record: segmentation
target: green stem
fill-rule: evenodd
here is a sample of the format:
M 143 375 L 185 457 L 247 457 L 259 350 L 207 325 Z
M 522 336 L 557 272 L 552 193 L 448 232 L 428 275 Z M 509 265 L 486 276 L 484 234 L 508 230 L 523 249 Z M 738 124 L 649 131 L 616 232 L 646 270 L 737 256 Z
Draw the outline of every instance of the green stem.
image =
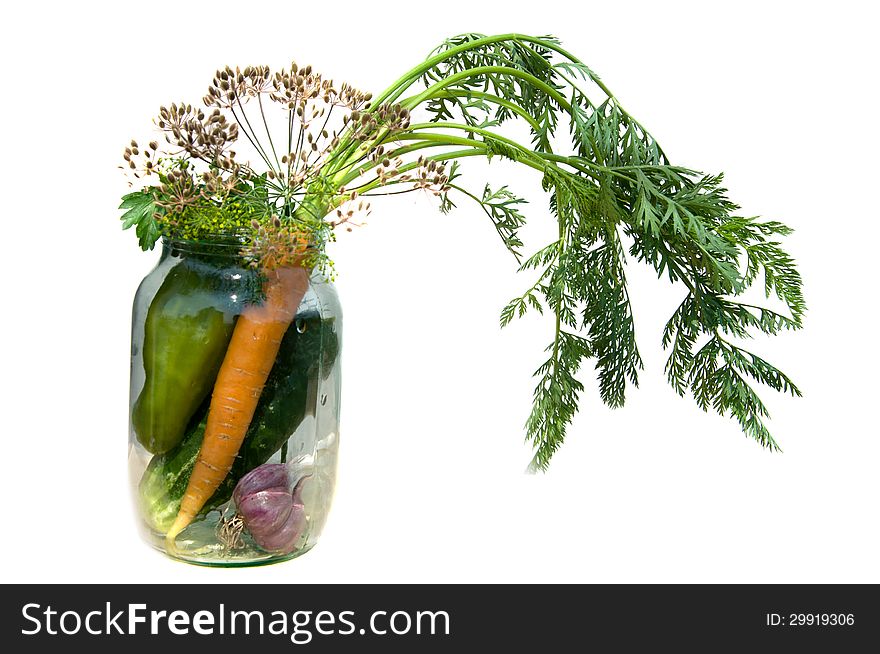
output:
M 543 39 L 522 34 L 515 34 L 516 40 L 523 42 L 534 43 L 553 51 L 559 54 L 574 63 L 583 65 L 583 62 L 571 53 L 554 42 Z M 609 97 L 616 97 L 608 88 L 598 77 L 591 76 L 590 80 Z M 618 108 L 626 115 L 630 115 L 622 109 L 619 103 L 616 103 Z
M 430 161 L 444 162 L 446 161 L 474 156 L 486 156 L 485 150 L 474 148 L 469 148 L 425 157 L 425 160 Z M 357 187 L 358 192 L 363 194 L 382 185 L 376 177 L 375 179 Z M 412 162 L 401 167 L 398 172 L 404 173 L 409 171 L 418 167 L 418 162 Z
M 421 139 L 441 140 L 445 138 L 461 144 L 461 138 L 448 135 L 419 131 L 425 129 L 431 129 L 435 127 L 458 130 L 476 134 L 495 140 L 511 147 L 522 155 L 521 162 L 543 172 L 548 164 L 557 167 L 555 163 L 562 163 L 573 167 L 584 173 L 595 177 L 595 171 L 589 171 L 587 167 L 603 172 L 607 171 L 629 180 L 629 178 L 587 161 L 555 154 L 535 151 L 513 140 L 486 129 L 474 127 L 459 123 L 444 122 L 436 123 L 419 123 L 410 126 L 407 131 L 413 131 L 412 137 L 406 133 L 394 135 L 397 140 L 405 140 L 414 137 Z M 472 139 L 466 139 L 471 143 L 480 145 L 488 150 L 485 142 Z
M 257 142 L 253 139 L 257 137 L 252 137 L 245 126 L 245 124 L 239 117 L 234 107 L 230 107 L 231 112 L 242 133 L 244 134 L 254 149 L 271 170 L 272 166 L 271 163 L 266 157 Z M 243 109 L 239 101 L 239 106 L 242 110 L 243 115 Z
M 469 126 L 465 124 L 448 122 L 437 122 L 433 123 L 419 123 L 411 125 L 407 131 L 418 131 L 424 129 L 430 129 L 436 127 L 464 131 L 481 135 L 501 142 L 514 148 L 528 157 L 536 157 L 545 161 L 566 164 L 588 175 L 595 176 L 597 172 L 604 172 L 631 182 L 635 180 L 619 171 L 627 169 L 625 167 L 613 168 L 596 164 L 584 158 L 567 156 L 544 152 L 537 152 L 513 140 L 486 129 Z M 405 134 L 395 135 L 395 138 L 404 140 L 407 138 Z M 427 137 L 425 133 L 418 133 L 419 138 Z
M 460 186 L 455 184 L 449 184 L 449 188 L 456 190 L 477 203 L 481 208 L 493 224 L 493 226 L 504 243 L 505 238 L 499 226 L 493 218 L 491 212 L 487 209 L 483 200 L 474 194 Z M 514 251 L 511 247 L 507 246 L 507 248 L 515 258 L 518 264 L 522 264 L 521 255 Z M 539 279 L 527 293 L 533 291 L 534 289 L 540 281 Z
M 400 77 L 375 98 L 373 107 L 385 102 L 394 102 L 402 93 L 425 73 L 445 60 L 455 56 L 462 52 L 479 48 L 483 46 L 506 41 L 515 41 L 523 43 L 532 43 L 553 51 L 576 64 L 583 64 L 582 61 L 556 43 L 540 38 L 518 33 L 508 33 L 500 35 L 486 36 L 445 50 L 429 58 Z M 609 97 L 615 97 L 600 79 L 591 76 L 591 81 Z M 624 110 L 618 103 L 618 109 Z
M 279 173 L 280 173 L 282 169 L 275 148 L 264 110 L 261 98 L 261 94 L 257 93 L 257 98 L 262 120 L 267 136 Z
M 473 139 L 421 131 L 437 128 L 457 130 L 479 135 L 507 145 L 520 155 L 519 161 L 543 173 L 547 166 L 567 165 L 582 173 L 595 177 L 599 172 L 633 181 L 629 175 L 581 158 L 539 152 L 484 128 L 453 122 L 411 124 L 405 132 L 392 135 L 395 141 L 413 140 L 418 142 L 395 150 L 395 156 L 425 148 L 461 145 L 468 146 L 467 156 L 490 153 L 486 143 Z M 436 82 L 423 91 L 400 102 L 402 106 L 412 109 L 428 99 L 447 97 L 470 97 L 494 103 L 507 109 L 527 121 L 533 129 L 538 127 L 537 120 L 516 103 L 484 91 L 451 89 L 447 88 L 464 80 L 483 75 L 506 75 L 520 79 L 541 90 L 554 100 L 564 111 L 571 113 L 572 107 L 568 100 L 555 88 L 532 74 L 510 66 L 498 65 L 478 67 L 458 72 Z M 583 63 L 556 44 L 546 40 L 521 34 L 511 33 L 477 39 L 446 50 L 429 58 L 403 75 L 373 100 L 370 111 L 374 111 L 380 105 L 398 100 L 404 91 L 439 63 L 460 53 L 494 43 L 512 41 L 535 44 L 553 51 L 575 63 Z M 370 148 L 383 142 L 383 135 L 367 144 L 352 142 L 349 134 L 341 140 L 337 150 L 329 158 L 327 170 L 334 186 L 345 186 L 375 167 L 375 164 L 358 165 Z M 377 178 L 357 188 L 371 189 L 380 185 Z M 599 81 L 591 78 L 600 89 L 612 98 L 610 91 Z M 430 158 L 440 161 L 455 158 L 448 155 L 438 155 Z M 411 169 L 416 165 L 408 165 L 405 169 Z
M 540 126 L 536 120 L 518 104 L 495 95 L 479 91 L 463 90 L 445 90 L 436 94 L 431 98 L 443 98 L 464 97 L 470 99 L 481 99 L 503 107 L 527 121 L 533 129 L 539 130 Z
M 403 105 L 410 109 L 427 100 L 437 97 L 452 97 L 472 95 L 503 106 L 529 122 L 533 129 L 538 128 L 537 121 L 515 103 L 485 92 L 449 90 L 447 87 L 472 77 L 485 74 L 502 74 L 519 78 L 540 89 L 556 101 L 563 110 L 571 114 L 572 106 L 555 88 L 531 74 L 516 68 L 503 66 L 484 66 L 462 71 L 439 81 L 424 91 L 403 101 Z M 435 66 L 466 51 L 478 49 L 490 44 L 511 41 L 534 44 L 552 51 L 574 63 L 583 64 L 578 58 L 554 42 L 540 38 L 517 33 L 508 33 L 499 35 L 482 37 L 439 52 L 408 71 L 373 99 L 370 111 L 374 111 L 380 105 L 396 101 L 405 91 Z M 338 152 L 343 153 L 341 165 L 334 163 L 329 172 L 336 175 L 364 156 L 357 144 L 350 144 L 348 135 L 342 139 Z M 553 159 L 542 157 L 558 163 L 566 163 L 584 172 L 584 166 L 595 167 L 589 162 L 583 161 L 576 163 L 568 159 Z M 609 97 L 614 97 L 610 90 L 598 79 L 591 75 L 590 79 Z M 509 140 L 500 139 L 515 147 L 521 152 L 534 152 Z M 628 115 L 615 99 L 616 106 L 623 114 Z M 573 87 L 577 88 L 573 82 L 564 76 Z
M 522 40 L 523 35 L 512 33 L 478 39 L 449 49 L 428 59 L 399 78 L 394 83 L 372 100 L 370 112 L 385 103 L 391 103 L 398 99 L 402 93 L 420 78 L 426 72 L 441 62 L 462 52 L 489 44 L 510 40 Z M 460 72 L 433 85 L 423 92 L 400 103 L 409 108 L 413 108 L 426 99 L 430 99 L 432 93 L 445 92 L 445 87 L 469 77 L 485 73 L 497 73 L 508 74 L 523 79 L 540 88 L 551 97 L 563 108 L 570 113 L 571 107 L 567 100 L 555 89 L 533 75 L 517 69 L 503 66 L 489 66 L 476 68 Z M 340 148 L 347 151 L 351 146 L 348 136 L 340 142 Z M 343 169 L 349 164 L 350 156 L 339 166 L 334 167 L 333 172 Z M 541 39 L 535 39 L 535 42 L 541 43 Z M 530 123 L 536 125 L 533 118 Z
M 538 153 L 509 138 L 487 129 L 454 122 L 430 122 L 426 123 L 416 123 L 409 126 L 406 132 L 416 132 L 423 130 L 436 128 L 457 130 L 480 135 L 506 144 L 529 155 L 540 155 Z M 395 135 L 396 139 L 402 135 Z
M 410 145 L 403 146 L 387 153 L 390 158 L 401 156 L 416 151 L 428 148 L 444 147 L 449 144 L 427 140 L 420 140 Z M 371 164 L 366 166 L 359 166 L 349 170 L 348 174 L 341 180 L 341 186 L 346 186 L 352 181 L 356 179 L 376 166 L 376 164 Z M 484 149 L 479 153 L 485 155 Z
M 374 107 L 386 102 L 393 102 L 410 86 L 426 72 L 445 60 L 467 50 L 502 41 L 514 39 L 520 35 L 513 33 L 486 37 L 451 48 L 429 58 L 400 77 L 375 98 L 372 105 Z
M 571 104 L 557 90 L 542 80 L 527 72 L 515 68 L 503 66 L 482 66 L 465 70 L 445 78 L 436 83 L 417 95 L 405 99 L 400 103 L 408 109 L 412 109 L 431 97 L 434 93 L 468 78 L 486 74 L 494 74 L 507 75 L 521 79 L 538 88 L 552 98 L 567 112 L 571 113 Z
M 246 112 L 241 101 L 240 97 L 236 94 L 235 100 L 238 105 L 242 117 L 244 120 L 244 124 L 238 117 L 234 109 L 230 107 L 233 114 L 241 129 L 246 135 L 251 143 L 266 163 L 270 170 L 274 170 L 266 152 L 260 143 L 255 130 L 251 125 Z M 250 131 L 250 137 L 245 127 L 245 123 Z
M 404 141 L 408 140 L 429 141 L 434 142 L 434 147 L 446 145 L 463 145 L 481 149 L 482 153 L 486 155 L 486 145 L 480 141 L 449 135 L 427 133 L 415 134 L 410 134 L 408 129 L 407 132 L 394 134 L 394 139 Z M 350 167 L 347 174 L 334 179 L 334 184 L 340 186 L 344 186 L 354 179 L 374 168 L 377 164 L 370 163 L 370 164 L 352 167 L 355 164 L 349 164 Z M 341 168 L 340 173 L 347 169 Z M 413 149 L 421 149 L 414 146 Z M 424 147 L 432 147 L 425 145 Z

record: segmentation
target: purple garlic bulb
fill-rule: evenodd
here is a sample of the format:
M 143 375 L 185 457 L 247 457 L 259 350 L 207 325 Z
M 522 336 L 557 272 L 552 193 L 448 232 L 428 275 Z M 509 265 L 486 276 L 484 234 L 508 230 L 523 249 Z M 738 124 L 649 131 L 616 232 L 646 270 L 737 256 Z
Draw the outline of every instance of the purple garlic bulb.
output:
M 288 464 L 264 464 L 252 470 L 240 479 L 233 494 L 233 499 L 245 525 L 258 546 L 269 553 L 288 554 L 294 550 L 307 525 L 305 509 L 301 497 L 302 483 L 309 475 L 300 461 L 296 460 Z

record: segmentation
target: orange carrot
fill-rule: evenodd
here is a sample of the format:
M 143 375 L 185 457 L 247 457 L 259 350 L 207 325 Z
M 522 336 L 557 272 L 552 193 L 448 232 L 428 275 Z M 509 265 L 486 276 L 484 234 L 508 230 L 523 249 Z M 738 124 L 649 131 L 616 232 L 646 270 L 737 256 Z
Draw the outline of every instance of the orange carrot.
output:
M 246 434 L 265 383 L 276 358 L 283 336 L 293 319 L 297 309 L 308 288 L 309 275 L 306 269 L 297 266 L 268 269 L 264 285 L 265 301 L 261 304 L 248 306 L 239 317 L 213 389 L 203 441 L 176 519 L 166 535 L 167 541 L 173 541 L 179 533 L 189 525 L 229 472 Z

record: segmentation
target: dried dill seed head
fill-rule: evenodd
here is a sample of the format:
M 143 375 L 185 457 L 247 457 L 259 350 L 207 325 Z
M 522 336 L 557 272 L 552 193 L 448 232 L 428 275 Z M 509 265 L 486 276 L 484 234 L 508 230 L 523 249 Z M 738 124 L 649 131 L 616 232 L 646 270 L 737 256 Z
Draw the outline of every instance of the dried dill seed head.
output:
M 410 114 L 407 109 L 398 104 L 391 105 L 386 103 L 368 112 L 356 111 L 351 114 L 349 123 L 353 126 L 353 139 L 363 142 L 367 141 L 381 133 L 388 137 L 392 137 L 396 133 L 406 129 L 410 123 Z
M 159 187 L 159 198 L 156 205 L 160 207 L 168 214 L 178 214 L 197 203 L 200 194 L 195 181 L 189 170 L 173 170 L 167 173 L 163 182 Z
M 353 110 L 359 108 L 365 101 L 366 94 L 344 83 L 337 87 L 333 80 L 324 78 L 321 74 L 313 71 L 311 66 L 300 67 L 293 61 L 289 70 L 283 69 L 272 75 L 266 75 L 266 82 L 260 86 L 260 92 L 268 92 L 270 98 L 290 109 L 295 109 L 300 116 L 305 115 L 306 105 L 313 100 L 319 100 L 328 106 L 337 106 L 346 107 Z M 206 101 L 216 102 L 219 93 L 210 91 Z M 312 117 L 323 116 L 324 108 L 314 108 Z
M 449 179 L 445 172 L 445 165 L 432 160 L 427 160 L 423 157 L 419 157 L 417 164 L 416 173 L 414 177 L 406 175 L 400 177 L 400 181 L 413 181 L 412 186 L 413 190 L 424 190 L 429 192 L 436 196 L 440 196 L 450 190 Z
M 234 70 L 228 66 L 221 70 L 217 70 L 206 95 L 202 98 L 206 106 L 220 108 L 230 108 L 238 103 L 244 103 L 250 98 L 272 90 L 272 76 L 269 66 L 259 66 L 247 66 L 243 70 L 237 67 Z
M 239 137 L 239 128 L 237 123 L 231 122 L 216 108 L 208 115 L 203 110 L 184 103 L 180 105 L 173 103 L 169 107 L 161 106 L 155 125 L 165 133 L 166 141 L 190 157 L 217 164 L 222 163 L 230 157 L 226 151 Z
M 257 223 L 256 232 L 251 242 L 243 249 L 242 254 L 252 267 L 269 270 L 281 267 L 300 266 L 309 267 L 314 254 L 311 247 L 313 238 L 311 234 L 301 226 L 291 221 L 282 222 L 277 216 L 273 216 L 268 223 Z
M 157 160 L 157 148 L 152 147 L 156 142 L 150 142 L 150 149 L 145 150 L 141 150 L 135 140 L 131 140 L 129 146 L 123 150 L 124 169 L 128 171 L 136 179 L 153 174 Z

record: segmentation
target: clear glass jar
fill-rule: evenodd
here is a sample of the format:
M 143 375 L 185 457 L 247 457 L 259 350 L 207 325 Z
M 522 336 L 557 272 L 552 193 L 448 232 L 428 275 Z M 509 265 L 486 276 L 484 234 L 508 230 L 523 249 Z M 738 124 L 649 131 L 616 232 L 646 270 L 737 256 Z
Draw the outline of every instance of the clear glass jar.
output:
M 230 352 L 251 347 L 257 336 L 245 331 L 271 302 L 272 274 L 249 268 L 239 254 L 241 245 L 233 240 L 202 242 L 165 240 L 159 264 L 143 280 L 134 299 L 130 397 L 129 464 L 131 485 L 145 541 L 175 558 L 202 565 L 229 566 L 264 564 L 292 558 L 314 547 L 325 523 L 334 490 L 338 440 L 340 389 L 341 309 L 334 287 L 318 274 L 287 268 L 303 280 L 295 292 L 281 286 L 291 307 L 286 317 L 272 316 L 277 354 L 261 346 L 260 356 L 267 358 L 265 382 Z M 231 373 L 255 381 L 250 385 L 224 383 Z M 237 411 L 235 419 L 225 418 L 223 412 Z

